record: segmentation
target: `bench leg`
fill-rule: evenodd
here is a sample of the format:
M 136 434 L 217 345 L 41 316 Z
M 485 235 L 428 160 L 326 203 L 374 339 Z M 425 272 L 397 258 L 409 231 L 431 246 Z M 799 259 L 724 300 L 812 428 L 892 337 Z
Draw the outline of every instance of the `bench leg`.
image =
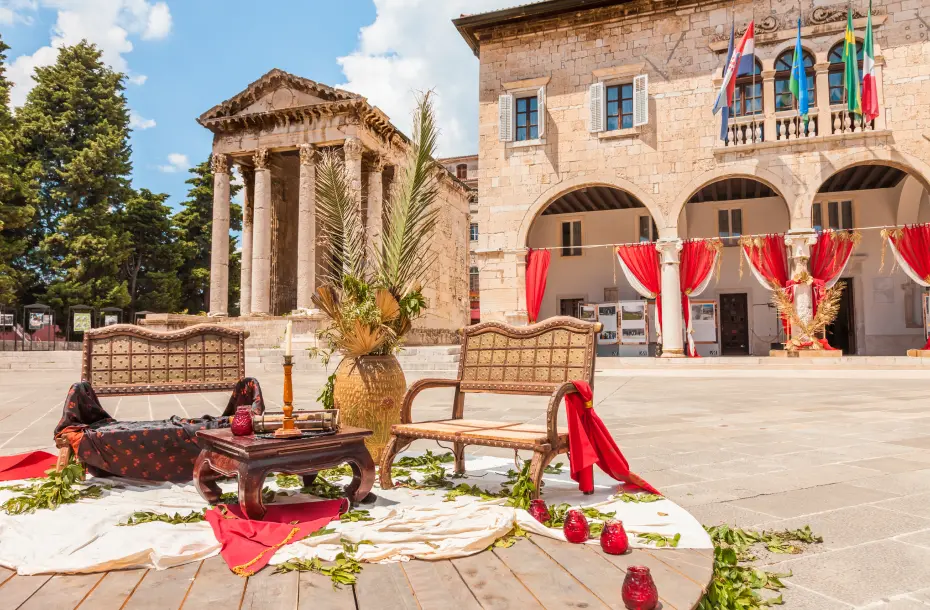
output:
M 68 464 L 73 451 L 71 445 L 64 439 L 56 439 L 56 444 L 59 449 L 58 458 L 56 464 L 56 471 L 61 472 Z
M 455 460 L 454 463 L 454 473 L 461 476 L 465 474 L 465 466 L 464 455 L 465 443 L 457 442 L 453 444 L 453 452 Z
M 392 489 L 394 486 L 391 475 L 391 469 L 396 454 L 409 443 L 392 434 L 389 442 L 383 451 L 380 464 L 379 479 L 381 489 Z
M 541 493 L 541 479 L 545 468 L 558 453 L 550 451 L 546 452 L 534 451 L 532 459 L 529 473 L 534 486 L 534 490 L 533 499 L 539 498 Z

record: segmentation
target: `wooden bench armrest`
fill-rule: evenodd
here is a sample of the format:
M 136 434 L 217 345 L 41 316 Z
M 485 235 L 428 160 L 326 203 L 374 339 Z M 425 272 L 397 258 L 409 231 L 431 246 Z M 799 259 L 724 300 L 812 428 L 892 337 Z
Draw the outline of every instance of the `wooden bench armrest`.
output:
M 557 421 L 559 407 L 562 402 L 565 395 L 577 391 L 572 382 L 565 382 L 556 389 L 551 396 L 547 411 L 547 433 L 550 445 L 553 447 L 559 447 L 559 437 Z
M 459 388 L 461 381 L 458 379 L 445 379 L 433 378 L 431 379 L 422 379 L 415 382 L 408 388 L 403 400 L 400 416 L 400 424 L 407 424 L 412 423 L 412 419 L 411 415 L 413 399 L 423 390 L 435 388 L 452 387 L 456 388 L 456 395 L 453 410 L 453 419 L 462 419 L 461 407 L 462 403 Z

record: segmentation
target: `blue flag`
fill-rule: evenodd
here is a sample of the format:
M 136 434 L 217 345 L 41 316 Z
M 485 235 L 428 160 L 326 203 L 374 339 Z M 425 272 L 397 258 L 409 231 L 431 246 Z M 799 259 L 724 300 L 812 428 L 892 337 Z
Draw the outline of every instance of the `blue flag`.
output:
M 729 115 L 729 107 L 722 107 L 721 118 L 720 138 L 723 142 L 727 140 L 728 123 Z M 729 40 L 726 62 L 725 62 L 724 66 L 728 66 L 730 64 L 734 48 L 735 26 L 735 20 L 731 25 L 731 34 Z
M 806 125 L 809 118 L 809 97 L 807 76 L 804 64 L 804 58 L 801 43 L 801 20 L 799 17 L 798 22 L 798 29 L 789 84 L 789 89 L 796 99 L 798 103 L 798 110 Z

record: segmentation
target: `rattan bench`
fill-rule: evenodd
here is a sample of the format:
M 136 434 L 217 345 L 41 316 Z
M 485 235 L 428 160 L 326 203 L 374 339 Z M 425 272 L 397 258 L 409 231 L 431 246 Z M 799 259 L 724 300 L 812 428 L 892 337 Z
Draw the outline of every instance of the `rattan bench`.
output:
M 601 324 L 564 316 L 551 318 L 533 325 L 517 327 L 495 322 L 485 322 L 464 329 L 457 379 L 423 379 L 412 384 L 405 395 L 401 411 L 401 423 L 392 427 L 392 437 L 383 454 L 380 466 L 380 482 L 383 489 L 392 489 L 391 466 L 395 456 L 417 438 L 451 443 L 455 457 L 455 473 L 464 474 L 464 446 L 479 445 L 533 451 L 530 471 L 537 493 L 544 468 L 555 456 L 568 451 L 568 430 L 557 426 L 558 408 L 564 396 L 575 391 L 572 381 L 581 380 L 593 384 L 596 350 L 596 335 L 602 328 Z M 545 426 L 521 423 L 464 419 L 464 396 L 470 393 L 487 393 L 535 396 L 550 396 Z M 422 391 L 431 388 L 455 388 L 451 419 L 413 423 L 411 416 L 413 399 Z

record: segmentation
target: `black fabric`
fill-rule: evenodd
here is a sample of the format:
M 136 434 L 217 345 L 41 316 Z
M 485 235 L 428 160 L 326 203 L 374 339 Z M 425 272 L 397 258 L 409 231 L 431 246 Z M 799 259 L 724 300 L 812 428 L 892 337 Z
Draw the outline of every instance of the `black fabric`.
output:
M 182 482 L 192 480 L 194 462 L 200 451 L 196 436 L 197 430 L 229 427 L 229 416 L 233 414 L 238 406 L 249 405 L 254 414 L 263 414 L 264 406 L 258 381 L 253 378 L 243 378 L 234 389 L 226 409 L 219 418 L 207 415 L 197 418 L 184 418 L 173 416 L 167 420 L 117 422 L 104 410 L 88 382 L 73 384 L 65 404 L 63 416 L 56 429 L 56 436 L 64 431 L 84 433 L 76 450 L 78 459 L 98 475 L 111 475 L 149 480 Z

